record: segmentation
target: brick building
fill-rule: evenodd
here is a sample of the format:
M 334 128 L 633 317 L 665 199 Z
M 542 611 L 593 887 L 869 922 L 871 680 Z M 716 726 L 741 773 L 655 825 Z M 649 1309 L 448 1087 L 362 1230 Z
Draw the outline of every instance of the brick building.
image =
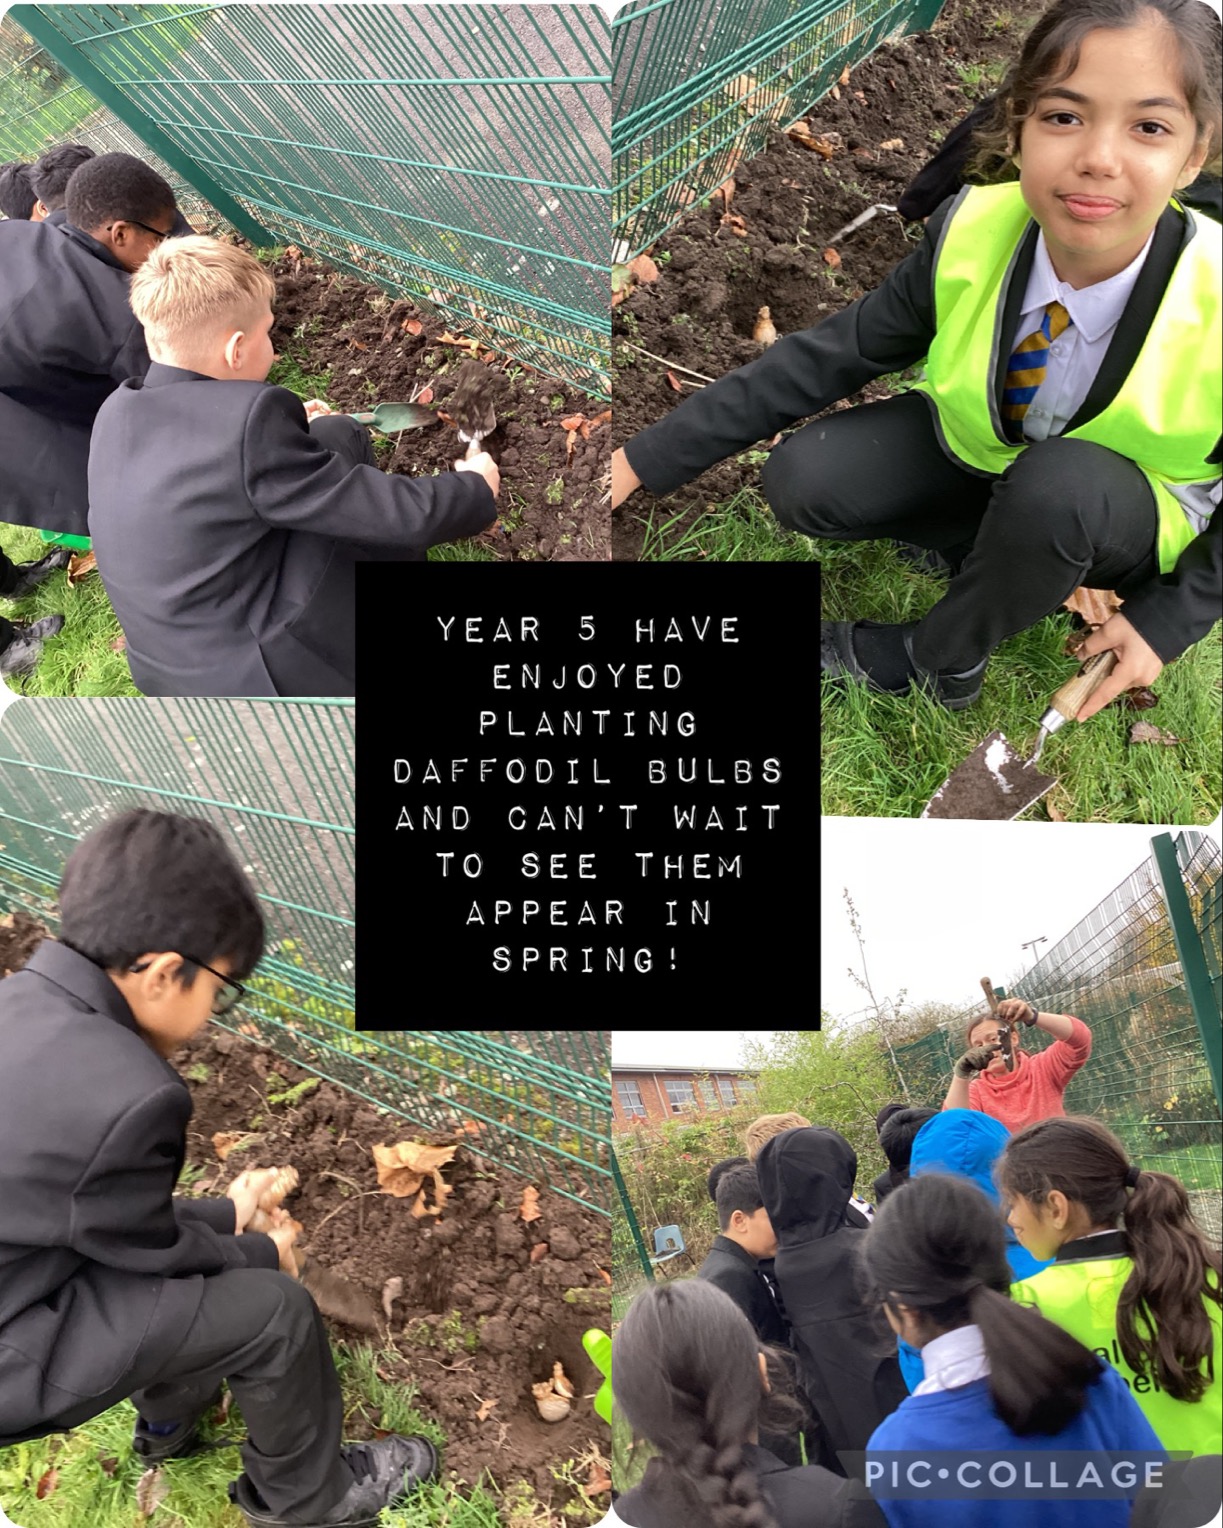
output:
M 737 1070 L 702 1071 L 689 1067 L 647 1067 L 613 1062 L 611 1069 L 613 1129 L 627 1129 L 638 1121 L 660 1122 L 686 1113 L 719 1110 L 753 1100 L 757 1091 L 753 1073 Z

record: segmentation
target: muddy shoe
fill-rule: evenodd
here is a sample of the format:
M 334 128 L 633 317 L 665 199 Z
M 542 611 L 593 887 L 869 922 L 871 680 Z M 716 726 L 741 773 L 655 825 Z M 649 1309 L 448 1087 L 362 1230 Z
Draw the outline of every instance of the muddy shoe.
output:
M 913 656 L 911 642 L 917 622 L 891 624 L 864 621 L 856 622 L 821 622 L 821 672 L 828 677 L 852 680 L 880 693 L 903 695 L 912 687 L 923 688 L 949 710 L 956 711 L 970 707 L 980 696 L 988 659 L 962 673 L 925 670 Z
M 376 1442 L 343 1446 L 341 1454 L 353 1473 L 353 1483 L 340 1501 L 324 1515 L 280 1517 L 268 1509 L 247 1475 L 243 1475 L 229 1487 L 230 1498 L 253 1528 L 376 1528 L 381 1511 L 399 1502 L 439 1473 L 439 1460 L 435 1448 L 424 1438 L 393 1435 Z
M 26 625 L 14 623 L 14 635 L 0 653 L 0 678 L 29 671 L 35 667 L 41 654 L 44 641 L 58 633 L 64 624 L 64 616 L 52 615 Z
M 904 643 L 915 671 L 914 686 L 928 690 L 947 710 L 956 711 L 966 709 L 975 703 L 980 696 L 988 663 L 988 657 L 969 669 L 961 672 L 925 670 L 912 655 L 911 632 L 905 632 Z
M 133 1436 L 132 1448 L 134 1453 L 143 1460 L 149 1468 L 171 1458 L 186 1457 L 198 1451 L 201 1445 L 199 1435 L 201 1424 L 222 1400 L 222 1390 L 220 1386 L 204 1407 L 192 1418 L 173 1424 L 151 1424 L 138 1417 Z
M 23 598 L 54 572 L 61 568 L 67 567 L 73 554 L 69 547 L 56 547 L 39 560 L 14 565 L 13 571 L 18 575 L 14 586 L 3 593 L 3 598 L 15 601 Z

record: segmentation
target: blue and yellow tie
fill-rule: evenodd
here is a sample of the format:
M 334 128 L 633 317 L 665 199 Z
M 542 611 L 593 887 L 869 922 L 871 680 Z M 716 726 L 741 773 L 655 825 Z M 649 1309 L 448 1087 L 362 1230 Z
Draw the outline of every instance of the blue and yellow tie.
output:
M 1061 303 L 1054 301 L 1047 306 L 1040 328 L 1021 341 L 1009 359 L 1003 390 L 1002 417 L 1009 436 L 1014 441 L 1023 440 L 1023 422 L 1029 407 L 1046 376 L 1048 353 L 1051 345 L 1072 323 L 1069 313 Z

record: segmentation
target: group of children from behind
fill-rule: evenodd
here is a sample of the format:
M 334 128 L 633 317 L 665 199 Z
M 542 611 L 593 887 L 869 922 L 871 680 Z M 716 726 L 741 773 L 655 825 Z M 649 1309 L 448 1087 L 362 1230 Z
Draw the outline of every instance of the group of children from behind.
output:
M 1223 1262 L 1195 1222 L 1187 1193 L 1176 1177 L 1135 1167 L 1118 1138 L 1096 1120 L 1058 1115 L 1014 1134 L 979 1111 L 893 1106 L 878 1121 L 890 1168 L 875 1181 L 879 1202 L 865 1221 L 851 1198 L 857 1157 L 842 1135 L 792 1114 L 767 1116 L 750 1127 L 748 1155 L 717 1164 L 709 1175 L 721 1230 L 696 1279 L 659 1283 L 637 1296 L 614 1337 L 613 1386 L 623 1416 L 654 1453 L 642 1479 L 616 1501 L 615 1514 L 628 1528 L 674 1528 L 698 1520 L 718 1528 L 946 1528 L 951 1525 L 1021 1528 L 1037 1520 L 1094 1528 L 1161 1522 L 1165 1502 L 1218 1491 L 1223 1402 L 1220 1356 Z M 1180 1452 L 1144 1490 L 1140 1471 L 1121 1496 L 1053 1501 L 898 1489 L 891 1466 L 915 1457 L 991 1461 L 1022 1449 L 1026 1455 L 1129 1451 L 1155 1461 Z
M 458 463 L 454 472 L 416 479 L 381 472 L 365 425 L 265 382 L 275 356 L 270 338 L 276 285 L 254 256 L 231 243 L 191 232 L 165 179 L 137 158 L 65 145 L 55 152 L 63 184 L 61 208 L 42 169 L 7 166 L 0 178 L 7 218 L 0 227 L 0 511 L 8 522 L 92 539 L 101 576 L 123 629 L 133 680 L 145 693 L 157 695 L 337 695 L 355 692 L 355 568 L 359 560 L 423 560 L 431 544 L 483 531 L 493 522 L 500 475 L 486 451 Z M 28 670 L 64 621 L 55 615 L 28 627 L 0 623 L 0 674 Z M 33 564 L 13 564 L 0 552 L 0 597 L 21 597 L 68 561 L 60 547 Z

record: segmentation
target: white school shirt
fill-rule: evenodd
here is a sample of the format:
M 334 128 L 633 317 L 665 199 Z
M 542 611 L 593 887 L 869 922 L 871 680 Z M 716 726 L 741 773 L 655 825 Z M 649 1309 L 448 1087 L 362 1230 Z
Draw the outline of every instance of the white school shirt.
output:
M 1012 354 L 1021 341 L 1040 327 L 1047 304 L 1057 301 L 1065 307 L 1073 323 L 1049 347 L 1046 375 L 1023 419 L 1024 439 L 1033 443 L 1062 433 L 1085 400 L 1127 304 L 1152 244 L 1153 232 L 1135 260 L 1112 278 L 1078 290 L 1059 280 L 1051 262 L 1043 230 L 1038 237 L 1033 263 L 1025 292 L 1021 317 L 1011 345 Z M 1216 481 L 1170 488 L 1199 535 L 1220 501 L 1223 485 Z
M 981 1329 L 975 1325 L 967 1325 L 947 1332 L 925 1344 L 920 1351 L 925 1376 L 912 1393 L 918 1395 L 961 1387 L 989 1375 L 990 1369 L 985 1353 Z

